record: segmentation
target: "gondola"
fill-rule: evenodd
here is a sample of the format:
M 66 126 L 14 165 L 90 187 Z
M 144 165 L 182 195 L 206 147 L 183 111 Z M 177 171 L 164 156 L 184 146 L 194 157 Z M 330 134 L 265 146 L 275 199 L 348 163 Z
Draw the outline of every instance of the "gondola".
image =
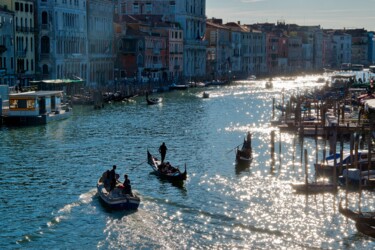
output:
M 367 222 L 357 221 L 355 225 L 357 229 L 359 232 L 371 237 L 375 238 L 375 224 L 369 223 Z
M 237 147 L 235 152 L 236 154 L 236 159 L 237 163 L 250 163 L 252 160 L 252 151 L 251 140 L 251 136 L 250 132 L 248 132 L 247 137 L 244 141 L 241 149 Z
M 375 212 L 355 212 L 348 208 L 343 208 L 341 203 L 342 203 L 340 199 L 339 208 L 339 212 L 345 216 L 346 217 L 357 222 L 363 222 L 373 224 L 375 224 Z
M 148 105 L 153 105 L 158 104 L 162 102 L 162 98 L 158 97 L 160 98 L 149 98 L 148 94 L 146 94 L 146 100 Z
M 173 166 L 168 162 L 161 163 L 161 161 L 159 160 L 147 150 L 147 159 L 148 163 L 152 168 L 153 169 L 155 174 L 162 178 L 167 179 L 173 181 L 181 181 L 186 180 L 187 176 L 186 165 L 185 163 L 185 168 L 184 172 L 181 172 L 178 168 Z

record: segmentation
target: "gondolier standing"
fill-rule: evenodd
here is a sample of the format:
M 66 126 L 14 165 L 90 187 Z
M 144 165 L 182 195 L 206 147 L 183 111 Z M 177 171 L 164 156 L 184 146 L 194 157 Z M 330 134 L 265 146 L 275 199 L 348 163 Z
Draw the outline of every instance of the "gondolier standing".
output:
M 159 147 L 159 151 L 161 155 L 161 163 L 163 163 L 166 155 L 167 149 L 167 148 L 164 142 L 163 142 L 161 146 Z

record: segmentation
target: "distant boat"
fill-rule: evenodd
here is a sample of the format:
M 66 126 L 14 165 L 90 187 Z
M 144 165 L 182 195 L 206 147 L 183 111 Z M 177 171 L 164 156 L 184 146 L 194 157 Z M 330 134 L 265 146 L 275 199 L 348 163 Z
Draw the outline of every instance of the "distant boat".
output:
M 171 90 L 186 90 L 190 87 L 189 86 L 188 84 L 174 84 L 174 83 L 170 85 L 169 88 Z
M 251 75 L 247 77 L 247 80 L 256 80 L 256 76 L 255 75 Z
M 226 81 L 218 80 L 213 80 L 207 85 L 219 86 L 223 85 L 227 83 Z
M 203 92 L 202 98 L 209 98 L 209 93 L 205 92 Z
M 148 105 L 153 105 L 158 104 L 162 102 L 162 98 L 158 97 L 159 98 L 149 98 L 148 94 L 146 92 L 146 100 Z
M 267 81 L 269 82 L 266 82 L 265 87 L 266 89 L 270 89 L 273 88 L 273 83 L 271 81 Z

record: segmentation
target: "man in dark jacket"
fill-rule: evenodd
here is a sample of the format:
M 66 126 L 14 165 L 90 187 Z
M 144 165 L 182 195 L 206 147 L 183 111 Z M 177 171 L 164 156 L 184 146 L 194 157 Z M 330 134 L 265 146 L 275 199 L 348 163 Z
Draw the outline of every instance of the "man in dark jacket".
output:
M 167 148 L 164 142 L 163 142 L 161 146 L 159 147 L 159 151 L 161 155 L 161 163 L 163 163 L 166 155 L 167 149 Z

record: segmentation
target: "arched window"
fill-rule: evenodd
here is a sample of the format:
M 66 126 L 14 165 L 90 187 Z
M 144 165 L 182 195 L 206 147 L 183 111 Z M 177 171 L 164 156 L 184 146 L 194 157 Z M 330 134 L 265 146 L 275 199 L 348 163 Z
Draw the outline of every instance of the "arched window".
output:
M 42 24 L 48 24 L 48 13 L 45 11 L 43 11 L 42 14 Z

